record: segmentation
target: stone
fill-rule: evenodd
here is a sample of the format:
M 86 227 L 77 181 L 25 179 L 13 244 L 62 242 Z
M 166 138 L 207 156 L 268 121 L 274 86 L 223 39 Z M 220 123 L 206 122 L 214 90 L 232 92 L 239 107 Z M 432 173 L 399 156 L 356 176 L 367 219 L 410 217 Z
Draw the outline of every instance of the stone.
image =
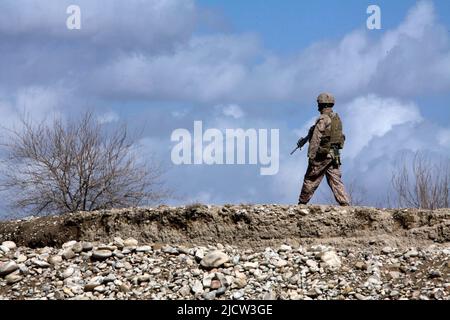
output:
M 237 288 L 240 289 L 244 288 L 247 284 L 247 279 L 246 275 L 241 273 L 241 275 L 236 277 L 233 282 L 232 286 Z
M 367 264 L 361 261 L 359 261 L 355 263 L 355 268 L 359 270 L 367 270 L 368 268 Z
M 116 246 L 108 244 L 101 244 L 95 249 L 100 250 L 108 250 L 112 252 L 118 249 Z
M 413 249 L 410 250 L 403 255 L 407 258 L 416 257 L 419 255 L 419 254 L 417 250 Z
M 120 237 L 114 237 L 113 242 L 113 243 L 118 249 L 122 249 L 125 245 L 124 240 Z
M 338 256 L 335 251 L 325 251 L 327 252 L 323 252 L 320 257 L 321 261 L 325 263 L 328 267 L 335 268 L 340 268 L 341 264 L 340 258 Z
M 292 251 L 292 247 L 288 245 L 284 245 L 284 244 L 280 246 L 279 251 L 282 252 Z
M 191 287 L 192 292 L 195 294 L 199 294 L 203 293 L 203 287 L 202 283 L 198 280 L 197 279 Z
M 126 293 L 130 291 L 130 289 L 127 285 L 123 284 L 120 284 L 119 286 L 119 290 L 124 293 Z
M 9 253 L 10 249 L 7 247 L 3 245 L 0 245 L 0 253 L 2 252 L 6 254 Z
M 355 296 L 356 299 L 361 300 L 367 300 L 367 297 L 359 293 L 356 293 Z
M 438 278 L 442 277 L 442 275 L 440 271 L 438 270 L 430 270 L 428 275 L 430 279 Z
M 263 300 L 277 300 L 277 296 L 275 292 L 271 290 L 270 291 L 265 293 L 263 296 Z
M 391 290 L 390 296 L 392 297 L 396 297 L 400 295 L 399 291 L 395 290 L 393 290 L 392 292 Z
M 385 247 L 381 249 L 382 253 L 386 254 L 390 254 L 390 253 L 394 252 L 394 249 L 388 246 Z
M 124 255 L 120 250 L 114 250 L 113 255 L 118 258 L 121 259 L 123 259 L 125 257 L 125 253 Z
M 160 274 L 162 270 L 160 269 L 162 268 L 157 267 L 155 268 L 152 270 L 151 269 L 151 274 L 155 275 Z
M 132 238 L 127 238 L 129 239 L 124 240 L 124 246 L 127 247 L 134 247 L 138 246 L 138 241 L 136 239 Z
M 209 291 L 211 292 L 207 292 L 203 293 L 203 298 L 206 300 L 214 300 L 216 297 L 216 291 Z
M 112 256 L 112 252 L 109 250 L 102 249 L 98 250 L 94 250 L 92 253 L 92 259 L 99 260 L 103 260 L 107 259 Z
M 212 281 L 215 276 L 215 275 L 213 272 L 212 274 L 208 274 L 204 276 L 202 283 L 203 287 L 205 288 L 209 288 L 211 285 Z
M 63 244 L 62 247 L 63 248 L 65 249 L 70 248 L 78 242 L 74 240 L 70 241 L 69 241 Z
M 204 256 L 200 263 L 203 267 L 208 268 L 216 268 L 222 265 L 230 260 L 229 256 L 223 252 L 218 250 L 214 250 L 216 251 L 209 252 L 206 256 Z
M 97 286 L 93 289 L 95 292 L 99 292 L 102 293 L 106 291 L 106 287 L 103 285 L 99 285 L 101 286 Z
M 10 262 L 1 263 L 0 261 L 0 276 L 5 276 L 19 269 L 19 266 L 13 261 L 8 261 Z
M 145 275 L 138 276 L 138 281 L 139 283 L 146 282 L 150 281 L 151 277 L 149 274 L 143 274 Z
M 244 291 L 242 290 L 238 290 L 240 291 L 236 291 L 235 294 L 234 292 L 232 297 L 234 300 L 238 300 L 244 297 Z
M 76 255 L 72 249 L 71 248 L 67 248 L 62 254 L 62 256 L 65 260 L 69 260 L 74 258 Z
M 178 293 L 183 297 L 185 297 L 189 295 L 191 291 L 191 288 L 189 286 L 185 285 L 183 287 L 179 289 Z
M 25 255 L 21 254 L 17 256 L 16 261 L 18 263 L 22 263 L 28 260 L 28 257 Z
M 258 268 L 259 264 L 256 262 L 245 262 L 243 265 L 244 269 L 247 270 L 254 269 Z
M 17 247 L 15 243 L 16 242 L 10 241 L 3 241 L 1 245 L 9 249 L 10 250 L 15 250 Z
M 83 245 L 79 242 L 75 243 L 71 248 L 71 250 L 75 253 L 81 253 L 83 250 Z
M 99 276 L 97 276 L 93 278 L 84 286 L 84 291 L 91 291 L 95 289 L 96 287 L 100 286 L 103 282 L 103 277 Z
M 47 268 L 51 266 L 52 265 L 47 262 L 42 260 L 37 259 L 33 259 L 32 262 L 35 266 L 42 268 Z
M 152 245 L 152 249 L 155 251 L 159 251 L 165 246 L 161 243 L 155 243 Z
M 289 263 L 285 260 L 281 259 L 272 259 L 271 258 L 270 263 L 273 265 L 277 268 L 281 268 L 287 265 Z
M 9 274 L 5 277 L 5 279 L 7 284 L 10 285 L 14 284 L 21 281 L 23 278 L 18 272 L 14 272 Z
M 396 271 L 390 271 L 388 274 L 390 279 L 394 279 L 393 280 L 401 278 L 400 277 L 400 272 Z
M 70 277 L 74 274 L 75 270 L 73 267 L 70 267 L 66 269 L 62 274 L 62 278 L 65 279 Z
M 136 248 L 136 252 L 150 252 L 152 249 L 152 247 L 147 245 L 143 246 L 140 246 Z
M 93 244 L 90 242 L 83 242 L 81 243 L 82 247 L 82 251 L 85 252 L 91 251 L 93 248 Z
M 166 246 L 162 248 L 162 252 L 169 254 L 177 254 L 180 252 L 175 248 L 170 246 Z
M 195 258 L 198 260 L 202 260 L 204 257 L 204 250 L 202 249 L 197 249 L 195 253 Z
M 318 269 L 318 265 L 317 262 L 311 259 L 308 259 L 305 263 L 309 268 L 314 269 Z
M 117 280 L 116 276 L 112 273 L 108 274 L 105 278 L 104 276 L 103 283 L 115 282 Z
M 47 258 L 47 262 L 55 266 L 56 265 L 60 264 L 62 261 L 62 256 L 58 255 L 53 255 L 55 256 L 50 256 Z
M 211 283 L 210 287 L 212 290 L 216 290 L 220 288 L 222 284 L 220 284 L 222 283 L 218 280 L 215 279 L 211 281 Z
M 216 296 L 217 296 L 221 295 L 225 293 L 227 289 L 227 287 L 223 286 L 222 286 L 216 290 Z

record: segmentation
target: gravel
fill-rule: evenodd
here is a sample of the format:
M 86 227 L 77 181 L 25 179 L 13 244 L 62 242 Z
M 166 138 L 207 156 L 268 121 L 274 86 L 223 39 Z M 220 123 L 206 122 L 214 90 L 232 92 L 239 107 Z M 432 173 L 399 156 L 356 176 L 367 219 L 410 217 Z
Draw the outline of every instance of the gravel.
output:
M 240 247 L 220 244 L 188 247 L 175 244 L 138 243 L 135 239 L 115 239 L 110 243 L 86 243 L 74 241 L 67 242 L 61 247 L 30 248 L 7 243 L 9 250 L 0 257 L 0 299 L 154 299 L 240 300 L 244 299 L 285 300 L 311 299 L 324 300 L 356 299 L 361 300 L 401 299 L 426 300 L 449 300 L 450 292 L 449 263 L 450 252 L 446 246 L 433 245 L 413 248 L 379 247 L 348 248 L 325 245 L 298 246 L 289 244 L 261 249 Z M 69 259 L 61 258 L 70 249 L 74 255 Z

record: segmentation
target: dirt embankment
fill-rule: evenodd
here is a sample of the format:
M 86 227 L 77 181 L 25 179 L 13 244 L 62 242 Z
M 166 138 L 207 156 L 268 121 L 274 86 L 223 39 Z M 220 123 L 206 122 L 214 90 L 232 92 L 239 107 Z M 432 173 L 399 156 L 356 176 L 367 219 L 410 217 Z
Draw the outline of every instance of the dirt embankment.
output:
M 146 243 L 170 243 L 204 245 L 212 242 L 247 247 L 262 247 L 287 243 L 294 245 L 311 244 L 326 244 L 342 246 L 370 245 L 375 246 L 391 245 L 398 246 L 418 246 L 434 244 L 447 246 L 450 241 L 450 208 L 432 211 L 408 209 L 400 210 L 384 210 L 362 207 L 302 206 L 256 205 L 234 205 L 216 206 L 194 205 L 185 207 L 175 207 L 139 208 L 90 212 L 82 212 L 64 215 L 3 222 L 0 223 L 0 242 L 10 240 L 22 246 L 31 247 L 58 246 L 69 240 L 107 242 L 118 236 L 123 238 L 132 237 Z

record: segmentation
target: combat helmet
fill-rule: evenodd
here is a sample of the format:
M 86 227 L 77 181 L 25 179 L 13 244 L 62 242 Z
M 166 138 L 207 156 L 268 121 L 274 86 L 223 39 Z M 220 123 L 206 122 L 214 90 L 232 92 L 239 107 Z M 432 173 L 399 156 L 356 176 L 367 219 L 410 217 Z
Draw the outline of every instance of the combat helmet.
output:
M 335 104 L 335 99 L 332 94 L 328 93 L 322 93 L 318 96 L 317 101 L 320 104 Z

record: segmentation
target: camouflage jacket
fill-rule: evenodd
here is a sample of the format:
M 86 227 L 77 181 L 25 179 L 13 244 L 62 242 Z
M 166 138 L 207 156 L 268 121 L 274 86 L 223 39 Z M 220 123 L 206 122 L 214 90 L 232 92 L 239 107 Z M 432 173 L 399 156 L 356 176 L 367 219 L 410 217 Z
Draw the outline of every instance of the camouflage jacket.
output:
M 329 113 L 322 113 L 317 120 L 314 126 L 311 127 L 309 133 L 309 141 L 308 158 L 313 161 L 316 157 L 318 149 L 320 145 L 323 134 L 325 130 L 331 128 L 331 119 Z

